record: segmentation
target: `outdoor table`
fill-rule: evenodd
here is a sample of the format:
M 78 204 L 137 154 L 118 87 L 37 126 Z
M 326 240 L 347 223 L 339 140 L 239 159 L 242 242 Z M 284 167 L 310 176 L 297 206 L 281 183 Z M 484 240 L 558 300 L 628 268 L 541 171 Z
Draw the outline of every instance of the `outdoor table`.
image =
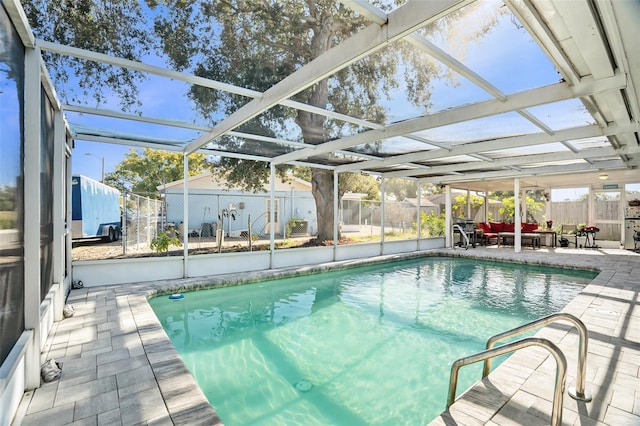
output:
M 557 247 L 557 233 L 552 229 L 542 229 L 540 228 L 531 232 L 543 235 L 550 235 L 552 236 L 551 240 L 552 244 L 552 247 Z

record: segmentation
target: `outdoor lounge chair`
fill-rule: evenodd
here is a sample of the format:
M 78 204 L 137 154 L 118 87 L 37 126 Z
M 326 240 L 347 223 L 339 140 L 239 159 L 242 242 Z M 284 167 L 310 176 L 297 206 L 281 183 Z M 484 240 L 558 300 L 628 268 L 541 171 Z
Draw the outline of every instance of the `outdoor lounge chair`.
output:
M 560 231 L 559 238 L 561 246 L 563 246 L 562 242 L 563 239 L 568 241 L 567 246 L 572 243 L 576 249 L 578 245 L 577 242 L 577 225 L 573 224 L 574 225 L 567 225 L 563 224 Z
M 482 232 L 482 241 L 483 245 L 489 245 L 492 239 L 495 240 L 496 245 L 498 241 L 498 234 L 497 232 L 493 232 L 489 224 L 480 222 L 479 224 L 478 222 L 478 229 L 483 231 Z

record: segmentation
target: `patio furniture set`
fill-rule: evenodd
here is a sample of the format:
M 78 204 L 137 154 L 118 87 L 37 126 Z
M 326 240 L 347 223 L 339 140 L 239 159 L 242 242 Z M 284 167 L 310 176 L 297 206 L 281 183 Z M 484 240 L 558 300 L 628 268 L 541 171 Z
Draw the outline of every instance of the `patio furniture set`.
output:
M 523 223 L 521 230 L 521 241 L 523 245 L 528 245 L 535 249 L 541 247 L 541 237 L 551 236 L 551 247 L 557 247 L 559 239 L 561 247 L 568 247 L 571 243 L 577 248 L 598 248 L 596 241 L 596 233 L 600 230 L 594 226 L 589 226 L 578 229 L 577 225 L 562 225 L 559 234 L 553 229 L 540 227 L 535 223 Z M 493 222 L 479 223 L 476 228 L 479 234 L 478 241 L 484 245 L 488 245 L 494 242 L 499 246 L 513 244 L 515 239 L 515 228 L 513 223 Z M 578 245 L 578 237 L 585 237 L 585 243 Z

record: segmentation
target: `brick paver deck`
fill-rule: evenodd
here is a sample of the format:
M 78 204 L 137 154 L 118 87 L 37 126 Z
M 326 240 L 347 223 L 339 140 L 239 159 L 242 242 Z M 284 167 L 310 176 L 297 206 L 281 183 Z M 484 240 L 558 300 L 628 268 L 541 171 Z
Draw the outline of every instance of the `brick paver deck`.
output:
M 42 357 L 64 363 L 61 378 L 24 395 L 16 420 L 16 424 L 31 425 L 172 425 L 215 425 L 221 422 L 179 357 L 147 302 L 147 297 L 158 292 L 171 292 L 213 284 L 224 285 L 240 280 L 238 276 L 216 277 L 88 288 L 71 291 L 68 302 L 75 307 L 75 315 L 54 325 Z M 602 272 L 564 309 L 585 321 L 589 332 L 586 389 L 594 395 L 591 403 L 576 402 L 564 393 L 563 425 L 640 425 L 640 310 L 636 308 L 640 300 L 640 255 L 621 250 L 540 249 L 514 253 L 512 248 L 483 247 L 472 249 L 438 250 L 427 253 L 516 261 L 526 263 L 596 269 Z M 487 378 L 459 398 L 449 411 L 433 421 L 430 425 L 549 425 L 555 368 L 554 360 L 541 348 L 521 350 L 502 364 Z M 577 333 L 569 326 L 561 323 L 546 327 L 537 334 L 558 344 L 568 358 L 567 387 L 575 384 L 577 349 Z M 297 272 L 289 270 L 248 274 L 241 279 L 248 280 Z

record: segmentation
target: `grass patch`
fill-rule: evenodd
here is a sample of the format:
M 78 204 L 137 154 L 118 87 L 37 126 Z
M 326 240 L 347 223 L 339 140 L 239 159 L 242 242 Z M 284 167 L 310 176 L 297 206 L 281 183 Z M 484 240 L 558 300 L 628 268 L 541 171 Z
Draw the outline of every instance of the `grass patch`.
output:
M 0 229 L 11 229 L 15 228 L 15 225 L 17 217 L 17 212 L 15 211 L 0 211 Z

